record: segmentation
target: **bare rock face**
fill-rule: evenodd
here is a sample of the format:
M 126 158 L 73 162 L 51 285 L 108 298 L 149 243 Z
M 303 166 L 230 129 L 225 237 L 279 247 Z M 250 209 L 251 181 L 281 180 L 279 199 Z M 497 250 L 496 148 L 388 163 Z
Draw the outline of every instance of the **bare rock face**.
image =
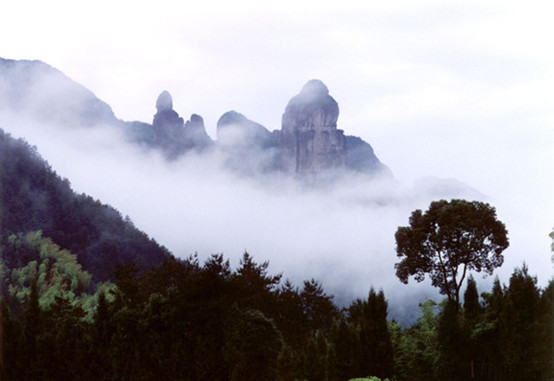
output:
M 282 171 L 292 173 L 316 173 L 333 169 L 344 169 L 346 165 L 345 138 L 343 130 L 337 130 L 337 121 L 339 113 L 338 103 L 329 95 L 327 87 L 320 80 L 311 80 L 302 88 L 301 92 L 290 100 L 283 115 L 280 145 L 279 167 Z
M 190 120 L 185 123 L 176 111 L 173 110 L 173 101 L 169 92 L 163 91 L 159 96 L 156 102 L 156 106 L 157 112 L 154 116 L 152 127 L 154 135 L 154 145 L 162 149 L 169 158 L 175 158 L 181 154 L 191 149 L 201 150 L 213 143 L 206 132 L 202 117 L 196 114 L 192 114 Z
M 184 126 L 184 122 L 183 118 L 179 117 L 178 113 L 173 110 L 173 103 L 171 95 L 167 91 L 163 91 L 159 96 L 156 103 L 157 112 L 154 116 L 153 123 L 153 128 L 155 139 L 155 144 L 163 149 L 171 151 L 177 149 L 176 145 L 178 144 L 177 138 Z
M 172 97 L 168 91 L 163 91 L 159 96 L 156 103 L 156 108 L 158 113 L 161 112 L 171 110 L 173 109 L 173 102 Z
M 201 150 L 210 145 L 212 142 L 206 131 L 203 119 L 200 115 L 192 114 L 189 121 L 186 122 L 184 126 L 183 135 L 184 143 L 187 148 L 193 148 Z

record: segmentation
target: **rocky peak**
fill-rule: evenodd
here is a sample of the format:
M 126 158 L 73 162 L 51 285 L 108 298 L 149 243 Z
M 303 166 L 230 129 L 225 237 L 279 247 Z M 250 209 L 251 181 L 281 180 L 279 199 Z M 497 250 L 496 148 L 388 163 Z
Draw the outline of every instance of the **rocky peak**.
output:
M 183 119 L 173 108 L 173 102 L 172 97 L 168 91 L 163 91 L 158 97 L 156 103 L 157 112 L 154 116 L 152 127 L 154 135 L 154 144 L 163 149 L 166 154 L 169 158 L 174 158 L 191 149 L 202 150 L 211 144 L 212 142 L 206 131 L 203 119 L 200 115 L 192 114 L 189 120 L 185 123 Z
M 327 86 L 319 80 L 314 79 L 306 83 L 298 95 L 294 96 L 286 106 L 282 119 L 282 129 L 281 134 L 279 167 L 285 172 L 308 173 L 317 173 L 325 170 L 345 168 L 346 162 L 344 132 L 337 129 L 337 124 L 339 109 L 337 102 L 330 96 Z
M 182 131 L 184 124 L 183 118 L 179 117 L 178 113 L 173 110 L 173 104 L 171 95 L 167 91 L 163 91 L 159 96 L 156 102 L 156 106 L 157 112 L 154 116 L 153 123 L 153 130 L 155 138 L 155 144 L 160 147 L 172 153 L 176 150 L 179 142 L 176 138 Z
M 292 98 L 287 105 L 283 117 L 283 128 L 312 127 L 316 126 L 336 128 L 337 121 L 339 113 L 339 108 L 337 102 L 329 95 L 329 91 L 326 85 L 319 80 L 314 79 L 306 83 L 299 94 Z
M 244 115 L 235 111 L 228 111 L 221 116 L 217 123 L 217 130 L 218 142 L 225 146 L 254 146 L 262 148 L 270 144 L 271 134 L 266 128 L 259 124 L 246 118 Z
M 157 101 L 156 102 L 156 108 L 158 113 L 166 111 L 174 109 L 173 108 L 173 102 L 172 97 L 169 92 L 164 90 L 158 97 Z
M 183 133 L 183 139 L 185 147 L 188 148 L 202 149 L 211 144 L 212 142 L 206 131 L 203 118 L 199 115 L 195 114 L 192 114 L 189 121 L 185 122 Z

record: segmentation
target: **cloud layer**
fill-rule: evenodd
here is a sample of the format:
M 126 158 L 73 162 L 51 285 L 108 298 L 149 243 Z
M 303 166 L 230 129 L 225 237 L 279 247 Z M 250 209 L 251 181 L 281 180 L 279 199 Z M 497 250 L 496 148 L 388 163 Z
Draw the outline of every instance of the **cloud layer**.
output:
M 299 190 L 295 184 L 268 179 L 259 182 L 241 179 L 221 170 L 218 156 L 206 162 L 192 157 L 166 165 L 158 155 L 142 153 L 105 131 L 60 131 L 29 123 L 10 123 L 4 113 L 1 127 L 38 145 L 39 150 L 60 174 L 69 178 L 78 191 L 92 194 L 132 217 L 136 224 L 178 254 L 223 252 L 235 260 L 246 248 L 259 260 L 270 259 L 273 269 L 291 277 L 315 269 L 309 276 L 322 274 L 358 294 L 372 285 L 404 293 L 419 289 L 400 285 L 393 275 L 395 227 L 406 224 L 411 210 L 425 207 L 434 199 L 465 192 L 427 181 L 414 185 L 421 177 L 454 178 L 479 190 L 496 209 L 509 230 L 511 245 L 500 273 L 506 283 L 513 268 L 525 260 L 543 285 L 552 274 L 549 232 L 553 228 L 554 205 L 552 201 L 554 149 L 554 106 L 551 90 L 554 86 L 554 53 L 549 47 L 554 28 L 544 1 L 468 1 L 445 4 L 434 0 L 331 4 L 319 2 L 317 8 L 300 2 L 278 2 L 267 8 L 248 1 L 227 2 L 209 1 L 181 8 L 166 0 L 150 4 L 98 1 L 88 9 L 64 0 L 49 2 L 11 2 L 0 16 L 0 33 L 12 37 L 3 42 L 1 54 L 8 58 L 44 59 L 106 100 L 121 119 L 151 121 L 157 95 L 166 88 L 174 96 L 174 109 L 182 115 L 202 114 L 208 132 L 214 139 L 217 119 L 226 111 L 235 110 L 271 129 L 279 129 L 284 106 L 308 79 L 319 78 L 325 82 L 341 108 L 338 127 L 371 143 L 378 158 L 392 170 L 399 184 L 378 184 L 351 178 L 346 186 L 315 191 Z M 379 199 L 396 200 L 383 206 Z

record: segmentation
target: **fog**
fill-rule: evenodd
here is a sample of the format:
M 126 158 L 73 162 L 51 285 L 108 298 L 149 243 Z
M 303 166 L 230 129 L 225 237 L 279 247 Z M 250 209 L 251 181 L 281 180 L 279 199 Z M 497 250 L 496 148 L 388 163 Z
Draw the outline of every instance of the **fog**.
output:
M 34 144 L 59 174 L 69 179 L 77 192 L 86 192 L 130 216 L 136 225 L 181 258 L 197 251 L 202 259 L 221 251 L 235 266 L 245 249 L 258 261 L 270 260 L 270 269 L 299 284 L 304 278 L 317 278 L 343 303 L 367 294 L 370 286 L 383 287 L 394 311 L 415 306 L 426 295 L 441 297 L 427 284 L 401 284 L 394 275 L 396 227 L 408 224 L 409 213 L 417 208 L 426 209 L 432 200 L 455 197 L 483 200 L 496 207 L 498 218 L 506 224 L 510 240 L 503 266 L 494 273 L 506 284 L 514 268 L 525 261 L 542 286 L 553 276 L 549 233 L 553 229 L 554 97 L 554 53 L 548 48 L 554 27 L 543 2 L 469 1 L 448 3 L 433 1 L 348 2 L 307 4 L 286 1 L 270 4 L 210 1 L 183 5 L 168 1 L 126 4 L 99 0 L 85 11 L 81 4 L 55 0 L 51 2 L 9 2 L 0 25 L 1 33 L 12 38 L 3 40 L 1 57 L 19 59 L 39 59 L 56 67 L 109 103 L 118 118 L 151 122 L 157 95 L 164 89 L 173 94 L 175 110 L 186 120 L 192 112 L 203 116 L 208 134 L 215 140 L 217 119 L 225 112 L 234 109 L 271 130 L 279 128 L 286 102 L 311 78 L 320 78 L 340 105 L 339 128 L 370 143 L 379 159 L 391 169 L 395 179 L 382 182 L 354 176 L 316 190 L 279 176 L 242 177 L 225 169 L 222 151 L 203 158 L 192 155 L 167 163 L 161 154 L 125 143 L 120 131 L 104 128 L 59 127 L 0 112 L 0 127 Z M 476 276 L 480 290 L 486 290 L 492 279 Z M 64 107 L 55 111 L 63 119 Z M 38 84 L 51 89 L 55 84 Z
M 477 199 L 500 205 L 499 218 L 506 223 L 514 248 L 506 250 L 506 263 L 499 273 L 503 282 L 507 282 L 512 269 L 526 260 L 532 273 L 541 273 L 542 284 L 548 280 L 548 272 L 540 269 L 550 261 L 535 256 L 541 245 L 530 243 L 531 231 L 536 226 L 530 226 L 519 208 L 506 208 L 506 199 L 484 195 L 470 186 L 454 179 L 422 178 L 412 184 L 403 184 L 393 178 L 373 178 L 366 175 L 352 174 L 317 185 L 300 181 L 282 174 L 247 176 L 227 169 L 225 151 L 219 150 L 203 154 L 190 153 L 168 162 L 161 152 L 153 149 L 147 150 L 126 140 L 121 129 L 109 126 L 85 127 L 62 127 L 3 112 L 0 126 L 15 137 L 22 137 L 37 147 L 39 152 L 60 176 L 68 178 L 76 192 L 88 194 L 114 207 L 132 219 L 136 226 L 165 246 L 178 257 L 185 258 L 197 252 L 202 261 L 215 253 L 223 253 L 235 268 L 246 250 L 259 262 L 270 261 L 270 273 L 281 273 L 300 287 L 303 280 L 313 278 L 320 280 L 328 293 L 335 295 L 335 302 L 345 306 L 355 298 L 366 296 L 370 287 L 383 288 L 389 301 L 391 314 L 401 319 L 413 318 L 414 308 L 427 296 L 439 301 L 440 295 L 426 283 L 418 284 L 412 280 L 406 287 L 395 276 L 394 265 L 397 261 L 394 234 L 398 226 L 407 225 L 410 212 L 417 208 L 425 210 L 432 200 L 456 198 Z M 483 280 L 477 275 L 478 282 L 484 290 L 490 286 L 491 278 Z M 548 246 L 541 249 L 548 257 Z

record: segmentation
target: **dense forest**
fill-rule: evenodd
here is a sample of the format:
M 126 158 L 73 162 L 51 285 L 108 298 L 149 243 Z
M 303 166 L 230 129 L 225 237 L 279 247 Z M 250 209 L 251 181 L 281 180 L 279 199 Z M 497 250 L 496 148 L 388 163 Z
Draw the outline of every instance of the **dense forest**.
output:
M 12 236 L 8 243 L 25 253 L 40 257 L 21 268 L 10 269 L 3 265 L 4 291 L 2 306 L 2 348 L 3 380 L 133 379 L 232 380 L 344 380 L 368 376 L 401 380 L 550 380 L 552 376 L 552 336 L 554 281 L 541 290 L 525 266 L 515 269 L 507 286 L 495 281 L 492 290 L 479 295 L 475 281 L 470 277 L 460 307 L 446 301 L 438 304 L 431 300 L 422 303 L 418 322 L 410 327 L 402 327 L 387 318 L 387 302 L 382 291 L 371 290 L 366 299 L 353 301 L 347 308 L 339 309 L 317 280 L 306 280 L 300 288 L 267 272 L 268 262 L 259 264 L 246 252 L 234 271 L 222 255 L 214 255 L 201 264 L 195 256 L 184 260 L 169 259 L 151 271 L 140 271 L 134 264 L 120 265 L 115 272 L 115 284 L 102 282 L 94 293 L 85 293 L 90 275 L 81 269 L 74 255 L 35 232 L 26 235 Z
M 135 263 L 140 269 L 145 270 L 160 264 L 171 255 L 168 251 L 135 227 L 128 218 L 123 218 L 117 210 L 84 194 L 78 195 L 73 192 L 68 180 L 60 178 L 50 166 L 41 158 L 36 149 L 24 141 L 15 139 L 0 129 L 0 243 L 5 247 L 10 234 L 40 230 L 57 244 L 76 254 L 79 261 L 89 273 L 93 275 L 93 282 L 104 281 L 112 278 L 115 267 L 118 263 Z M 30 258 L 13 253 L 8 248 L 2 255 L 4 263 L 13 268 L 20 266 L 27 262 Z
M 458 299 L 459 284 L 455 285 L 456 297 L 421 303 L 418 321 L 411 326 L 401 326 L 387 316 L 388 303 L 383 291 L 371 289 L 367 297 L 340 309 L 318 280 L 310 279 L 297 286 L 278 274 L 268 274 L 268 262 L 258 263 L 246 251 L 235 270 L 221 253 L 202 262 L 195 256 L 179 260 L 135 227 L 116 210 L 85 195 L 75 195 L 66 180 L 62 180 L 29 145 L 0 131 L 0 283 L 2 299 L 0 309 L 0 367 L 2 380 L 139 380 L 162 379 L 193 380 L 347 380 L 364 377 L 397 380 L 552 380 L 553 370 L 554 279 L 541 289 L 525 265 L 515 269 L 506 285 L 496 278 L 491 290 L 478 290 L 475 280 L 469 275 L 462 295 Z M 415 244 L 411 230 L 401 228 L 397 240 Z M 427 216 L 415 213 L 410 222 L 414 230 Z M 400 280 L 411 271 L 407 264 L 396 269 Z

